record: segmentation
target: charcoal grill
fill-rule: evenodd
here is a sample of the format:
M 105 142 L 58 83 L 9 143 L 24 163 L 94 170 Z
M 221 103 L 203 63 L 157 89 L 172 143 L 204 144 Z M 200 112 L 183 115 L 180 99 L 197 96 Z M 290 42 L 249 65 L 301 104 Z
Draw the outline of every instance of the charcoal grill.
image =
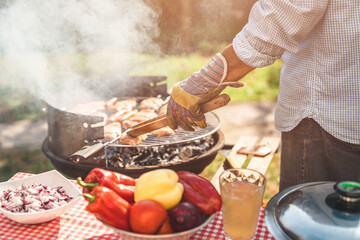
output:
M 135 177 L 151 169 L 168 168 L 178 171 L 183 170 L 199 173 L 213 160 L 218 152 L 224 144 L 223 134 L 219 130 L 220 123 L 218 117 L 213 113 L 206 113 L 208 127 L 204 129 L 198 129 L 194 132 L 190 132 L 178 129 L 175 135 L 159 137 L 153 135 L 149 135 L 148 139 L 139 145 L 131 146 L 116 143 L 110 144 L 102 151 L 85 161 L 78 163 L 74 163 L 69 160 L 69 156 L 88 143 L 94 143 L 104 136 L 103 126 L 98 124 L 105 119 L 98 116 L 91 116 L 73 113 L 58 109 L 48 105 L 48 137 L 44 140 L 42 149 L 44 153 L 51 161 L 55 168 L 67 175 L 74 178 L 79 176 L 85 177 L 92 168 L 99 167 L 123 173 Z M 111 96 L 102 96 L 104 100 L 114 96 L 120 98 L 136 97 L 139 98 L 158 96 L 163 98 L 167 97 L 165 77 L 134 77 L 127 81 L 118 81 L 115 86 L 110 86 L 107 92 Z M 159 151 L 159 149 L 178 148 L 182 155 L 186 155 L 186 150 L 192 151 L 190 145 L 195 150 L 193 155 L 186 156 L 173 162 L 156 162 L 152 165 L 145 164 L 139 165 L 134 164 L 130 165 L 132 160 L 123 156 L 129 156 L 129 153 L 141 154 L 147 151 Z M 120 84 L 131 82 L 131 91 L 123 91 L 130 86 L 123 86 Z M 204 142 L 206 143 L 207 149 L 200 149 Z M 121 91 L 116 93 L 109 90 L 116 89 Z

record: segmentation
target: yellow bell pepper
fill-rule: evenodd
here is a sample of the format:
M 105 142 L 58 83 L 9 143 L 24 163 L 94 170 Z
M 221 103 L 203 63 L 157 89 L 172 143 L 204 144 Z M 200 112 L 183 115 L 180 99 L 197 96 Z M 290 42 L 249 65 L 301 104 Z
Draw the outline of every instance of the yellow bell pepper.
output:
M 171 208 L 178 204 L 181 200 L 183 192 L 183 185 L 178 182 L 178 176 L 175 171 L 168 169 L 158 169 L 156 170 L 150 171 L 141 175 L 136 182 L 135 189 L 134 197 L 136 202 L 146 199 L 151 199 L 157 201 L 163 205 L 167 209 Z

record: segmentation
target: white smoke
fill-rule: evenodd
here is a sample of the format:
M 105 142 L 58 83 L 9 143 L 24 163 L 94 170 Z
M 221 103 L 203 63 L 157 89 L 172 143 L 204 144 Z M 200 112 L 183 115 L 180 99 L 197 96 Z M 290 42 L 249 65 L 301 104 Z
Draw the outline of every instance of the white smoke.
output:
M 0 0 L 0 82 L 16 87 L 28 88 L 35 95 L 56 107 L 63 107 L 79 101 L 95 100 L 96 96 L 85 87 L 89 81 L 94 85 L 94 81 L 99 80 L 103 74 L 113 74 L 119 79 L 126 74 L 135 62 L 133 57 L 135 53 L 149 52 L 156 53 L 160 48 L 151 40 L 159 34 L 159 29 L 157 24 L 158 16 L 146 2 L 141 0 L 68 0 L 64 1 L 56 0 Z

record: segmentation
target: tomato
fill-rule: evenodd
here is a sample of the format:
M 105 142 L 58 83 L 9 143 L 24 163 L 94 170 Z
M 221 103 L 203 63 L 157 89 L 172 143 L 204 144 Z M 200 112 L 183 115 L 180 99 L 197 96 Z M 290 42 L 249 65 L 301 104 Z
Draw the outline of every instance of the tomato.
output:
M 130 211 L 130 215 L 129 219 L 131 230 L 138 233 L 147 234 L 154 234 L 158 232 L 162 227 L 162 225 L 168 222 L 168 218 L 167 211 L 164 206 L 155 200 L 146 199 L 137 202 L 133 205 Z

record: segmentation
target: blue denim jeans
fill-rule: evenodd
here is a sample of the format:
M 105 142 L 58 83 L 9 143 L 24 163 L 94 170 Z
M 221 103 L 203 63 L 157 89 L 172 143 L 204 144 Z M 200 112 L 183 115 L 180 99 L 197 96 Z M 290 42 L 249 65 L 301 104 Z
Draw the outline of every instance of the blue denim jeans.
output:
M 290 131 L 282 133 L 280 184 L 280 190 L 302 183 L 320 181 L 340 181 L 347 180 L 360 181 L 360 145 L 347 143 L 336 138 L 328 133 L 316 122 L 311 118 L 306 118 L 301 121 L 297 127 Z

